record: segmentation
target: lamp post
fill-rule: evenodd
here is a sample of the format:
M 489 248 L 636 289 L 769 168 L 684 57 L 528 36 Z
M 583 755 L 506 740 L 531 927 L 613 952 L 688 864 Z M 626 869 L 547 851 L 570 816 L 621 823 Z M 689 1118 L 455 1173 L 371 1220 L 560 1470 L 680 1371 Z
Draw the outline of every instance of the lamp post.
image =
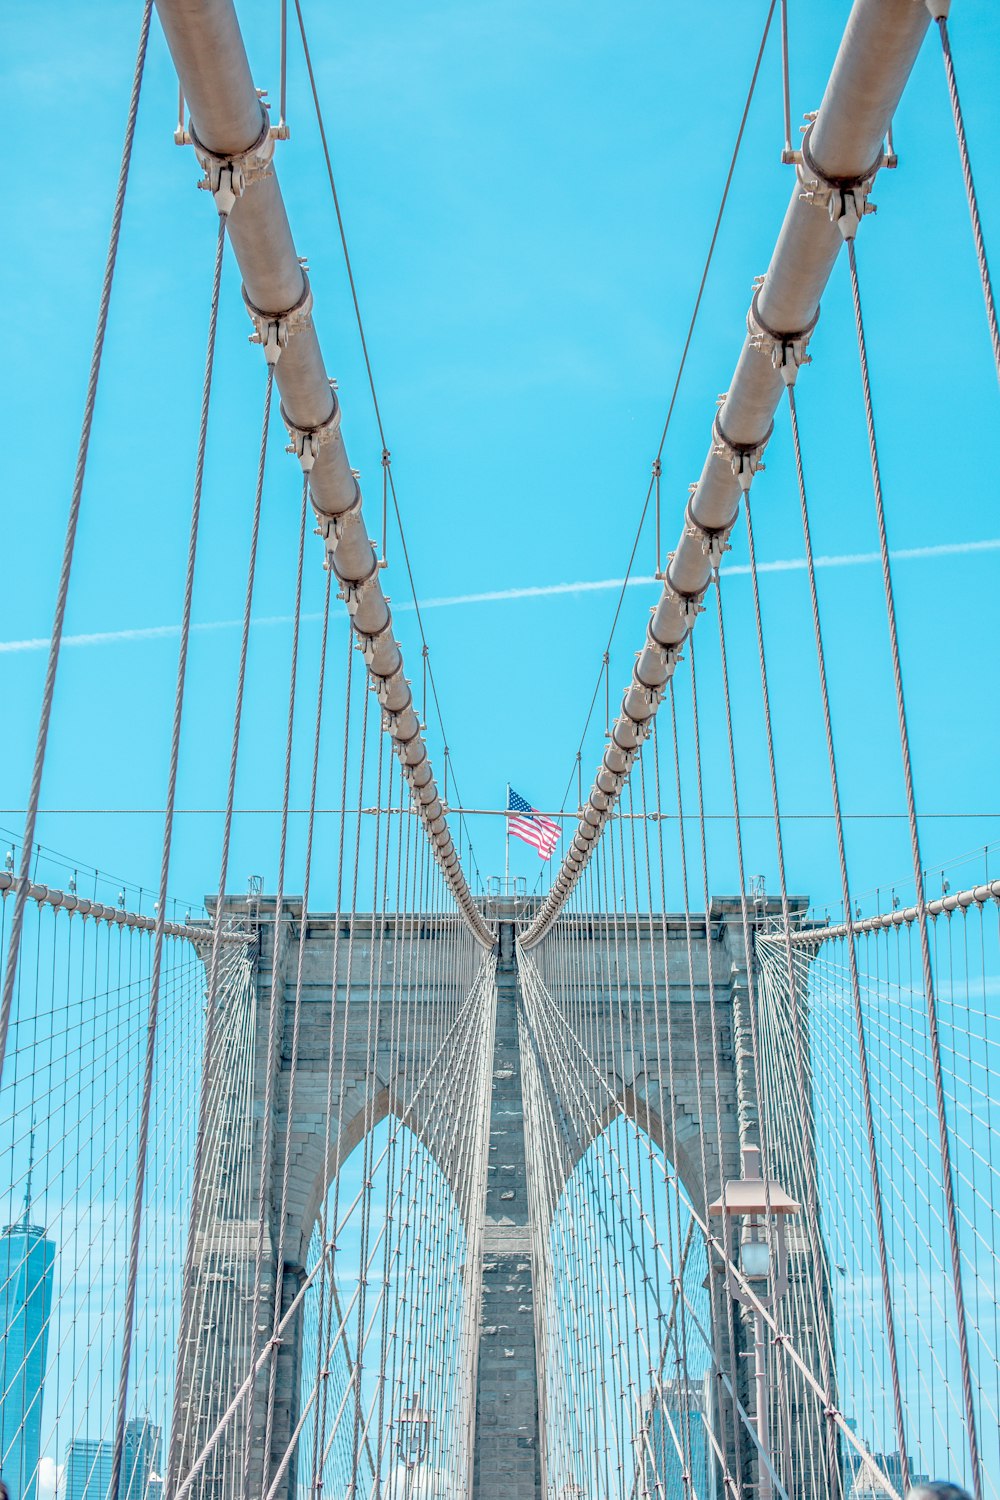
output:
M 746 1146 L 742 1152 L 743 1177 L 726 1182 L 722 1197 L 710 1204 L 709 1213 L 723 1215 L 723 1243 L 726 1259 L 726 1285 L 731 1298 L 753 1314 L 754 1332 L 755 1421 L 760 1452 L 758 1460 L 758 1500 L 773 1500 L 769 1430 L 769 1396 L 765 1355 L 765 1327 L 762 1309 L 773 1310 L 788 1287 L 788 1261 L 785 1220 L 802 1207 L 775 1182 L 761 1177 L 759 1148 Z M 739 1218 L 739 1264 L 744 1278 L 753 1285 L 756 1303 L 752 1301 L 731 1269 L 735 1259 L 730 1225 Z M 769 1232 L 773 1226 L 773 1265 Z
M 426 1461 L 430 1444 L 431 1414 L 420 1407 L 418 1395 L 413 1393 L 409 1407 L 403 1408 L 398 1417 L 397 1449 L 407 1472 L 406 1494 L 408 1500 L 414 1495 L 415 1470 Z

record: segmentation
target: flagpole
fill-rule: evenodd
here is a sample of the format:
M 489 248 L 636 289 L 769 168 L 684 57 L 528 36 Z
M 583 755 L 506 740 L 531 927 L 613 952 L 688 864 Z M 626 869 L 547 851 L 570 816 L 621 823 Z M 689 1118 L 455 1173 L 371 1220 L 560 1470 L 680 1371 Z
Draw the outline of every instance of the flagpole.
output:
M 509 892 L 509 816 L 505 823 L 505 897 Z M 509 813 L 510 801 L 510 784 L 507 782 L 507 791 L 506 804 Z

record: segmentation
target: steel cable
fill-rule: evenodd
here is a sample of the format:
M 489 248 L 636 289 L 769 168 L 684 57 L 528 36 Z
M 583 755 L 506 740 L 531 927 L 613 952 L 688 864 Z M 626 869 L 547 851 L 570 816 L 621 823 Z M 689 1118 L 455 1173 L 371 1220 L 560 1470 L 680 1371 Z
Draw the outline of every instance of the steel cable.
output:
M 225 216 L 218 219 L 205 367 L 201 399 L 199 432 L 185 579 L 184 596 L 165 804 L 166 808 L 150 984 L 147 1040 L 132 1212 L 132 1221 L 123 1320 L 123 1340 L 117 1396 L 111 1472 L 110 1494 L 117 1496 L 121 1477 L 129 1377 L 133 1342 L 135 1305 L 144 1196 L 151 1097 L 156 1041 L 167 895 L 182 722 L 205 461 L 226 228 Z
M 205 1139 L 208 1126 L 208 1090 L 218 1008 L 218 983 L 223 923 L 222 916 L 227 883 L 248 654 L 251 614 L 255 582 L 266 453 L 270 420 L 274 367 L 269 365 L 267 373 L 253 512 L 252 516 L 242 629 L 235 698 L 226 802 L 220 860 L 220 871 L 210 960 L 204 1049 L 205 1061 L 192 1172 L 190 1226 L 182 1275 L 180 1329 L 175 1390 L 178 1402 L 184 1387 L 187 1342 L 192 1310 L 195 1231 L 199 1213 Z M 163 1500 L 171 1500 L 176 1487 L 181 1425 L 176 1419 L 172 1428 Z
M 31 881 L 31 862 L 58 665 L 99 380 L 127 186 L 132 157 L 140 94 L 144 71 L 153 1 L 144 0 L 138 46 L 100 300 L 63 551 L 43 690 L 34 760 L 25 818 L 21 863 L 9 932 L 2 994 L 0 998 L 0 1076 L 2 1072 L 17 973 L 25 906 Z
M 787 393 L 812 617 L 837 846 L 838 865 L 845 916 L 847 953 L 856 1027 L 875 1222 L 898 1448 L 904 1491 L 910 1488 L 910 1477 L 885 1230 L 881 1180 L 875 1130 L 867 1044 L 861 998 L 840 793 L 826 666 L 826 658 L 821 623 L 794 385 L 787 386 Z
M 870 459 L 898 727 L 898 733 L 908 819 L 922 968 L 926 1001 L 934 1090 L 939 1133 L 942 1179 L 954 1294 L 967 1435 L 975 1500 L 982 1500 L 982 1478 L 968 1341 L 968 1333 L 939 1033 L 937 1008 L 930 947 L 908 725 L 882 486 L 855 246 L 853 239 L 847 241 L 854 313 Z
M 948 90 L 954 121 L 964 183 L 966 191 L 994 361 L 998 379 L 1000 381 L 1000 331 L 977 198 L 954 65 L 946 13 L 935 17 L 938 25 Z

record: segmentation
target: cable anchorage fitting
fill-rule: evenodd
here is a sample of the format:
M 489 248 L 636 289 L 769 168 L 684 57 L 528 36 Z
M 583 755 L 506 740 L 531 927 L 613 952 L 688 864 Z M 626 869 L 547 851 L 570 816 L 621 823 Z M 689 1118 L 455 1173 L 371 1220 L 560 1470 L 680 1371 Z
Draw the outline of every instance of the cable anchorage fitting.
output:
M 331 391 L 333 395 L 333 408 L 326 421 L 313 428 L 300 428 L 289 419 L 282 405 L 279 411 L 291 441 L 286 447 L 286 452 L 297 455 L 304 474 L 310 474 L 322 448 L 332 441 L 338 433 L 341 421 L 341 409 L 334 384 L 331 380 Z
M 678 664 L 683 660 L 682 653 L 682 643 L 664 645 L 657 640 L 652 631 L 652 620 L 647 624 L 646 639 L 646 646 L 666 675 L 666 680 L 673 675 Z M 651 618 L 655 611 L 654 607 L 650 612 Z
M 812 361 L 807 351 L 807 345 L 818 321 L 820 310 L 819 306 L 807 326 L 793 332 L 779 332 L 769 327 L 760 314 L 758 297 L 766 279 L 762 276 L 755 278 L 752 302 L 747 314 L 747 328 L 751 347 L 770 359 L 773 368 L 781 377 L 786 387 L 794 385 L 800 368 Z
M 711 530 L 702 526 L 693 515 L 690 500 L 685 510 L 684 525 L 684 534 L 698 541 L 713 571 L 717 570 L 725 553 L 731 549 L 728 539 L 732 528 L 728 527 L 717 530 Z
M 323 514 L 318 517 L 320 523 L 315 530 L 316 535 L 322 536 L 328 553 L 332 553 L 342 540 L 348 522 L 360 515 L 362 508 L 362 496 L 360 488 L 358 472 L 351 470 L 355 481 L 355 498 L 347 508 L 333 515 Z
M 704 607 L 701 602 L 701 595 L 691 595 L 683 594 L 674 589 L 669 580 L 669 568 L 664 571 L 663 592 L 665 598 L 673 605 L 681 619 L 687 631 L 693 630 L 698 614 L 702 613 Z M 667 560 L 672 560 L 674 554 L 670 553 Z
M 773 431 L 773 420 L 763 438 L 754 443 L 739 444 L 730 439 L 723 429 L 720 419 L 721 408 L 726 398 L 722 397 L 719 402 L 720 410 L 713 423 L 713 454 L 728 459 L 734 476 L 742 492 L 746 494 L 756 473 L 765 469 L 762 459 L 764 451 Z
M 291 336 L 303 329 L 311 322 L 313 299 L 308 276 L 303 268 L 303 293 L 297 302 L 289 309 L 275 313 L 263 311 L 255 306 L 249 298 L 244 284 L 242 291 L 243 300 L 255 330 L 249 337 L 251 343 L 259 344 L 262 348 L 266 362 L 270 367 L 277 363 Z
M 248 186 L 266 174 L 274 154 L 274 140 L 266 108 L 261 104 L 262 128 L 257 140 L 245 151 L 226 155 L 217 155 L 199 141 L 190 122 L 187 130 L 196 156 L 206 175 L 198 184 L 199 189 L 212 192 L 220 216 L 227 217 Z
M 873 164 L 858 176 L 849 178 L 831 178 L 826 176 L 811 154 L 810 143 L 816 120 L 815 115 L 804 129 L 801 147 L 801 160 L 795 168 L 803 190 L 799 195 L 802 200 L 826 209 L 831 222 L 835 224 L 845 241 L 854 239 L 863 215 L 876 212 L 876 205 L 868 200 L 877 173 L 887 160 L 882 148 Z

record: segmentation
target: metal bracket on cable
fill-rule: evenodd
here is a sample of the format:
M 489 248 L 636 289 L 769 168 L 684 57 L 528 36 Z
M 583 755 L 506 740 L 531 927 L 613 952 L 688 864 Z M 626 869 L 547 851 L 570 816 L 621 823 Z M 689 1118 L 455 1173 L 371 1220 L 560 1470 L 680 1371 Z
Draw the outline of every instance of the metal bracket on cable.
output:
M 334 571 L 340 582 L 339 596 L 345 604 L 349 614 L 353 619 L 361 608 L 370 592 L 380 589 L 377 566 L 373 565 L 371 573 L 367 577 L 357 580 L 343 579 Z M 391 602 L 386 595 L 386 605 Z
M 729 538 L 732 527 L 716 530 L 710 530 L 702 526 L 692 515 L 690 501 L 685 511 L 684 528 L 686 534 L 699 542 L 705 555 L 713 569 L 717 568 L 726 552 L 730 550 Z
M 419 723 L 416 724 L 412 734 L 405 738 L 397 732 L 402 724 L 403 715 L 412 712 L 412 705 L 408 705 L 405 709 L 395 713 L 382 708 L 382 728 L 396 744 L 406 745 L 419 734 Z
M 267 173 L 274 153 L 274 141 L 266 108 L 262 103 L 262 129 L 256 141 L 246 151 L 224 155 L 216 154 L 199 141 L 190 122 L 187 131 L 196 156 L 206 175 L 198 184 L 199 189 L 212 192 L 220 216 L 227 217 L 247 187 Z
M 304 288 L 301 298 L 290 308 L 280 312 L 267 312 L 257 308 L 250 300 L 244 285 L 242 292 L 244 303 L 256 331 L 249 336 L 251 342 L 261 345 L 267 365 L 274 366 L 291 337 L 311 322 L 313 299 L 308 277 L 303 267 Z
M 758 297 L 766 279 L 762 276 L 754 279 L 754 292 L 750 308 L 747 314 L 747 326 L 751 347 L 770 358 L 772 366 L 780 375 L 786 387 L 794 385 L 800 368 L 812 361 L 807 351 L 808 342 L 816 326 L 820 313 L 819 306 L 807 327 L 790 332 L 779 332 L 769 327 L 760 314 Z
M 664 596 L 672 603 L 679 613 L 686 630 L 690 631 L 694 626 L 698 615 L 703 611 L 704 607 L 701 602 L 701 596 L 683 594 L 674 589 L 669 580 L 669 565 L 666 570 L 663 585 Z M 674 552 L 668 554 L 668 560 L 673 560 Z
M 773 431 L 773 420 L 764 436 L 758 441 L 747 444 L 736 443 L 725 433 L 717 413 L 713 426 L 713 450 L 718 456 L 728 457 L 733 473 L 741 490 L 747 492 L 756 473 L 765 469 L 762 459 L 764 451 Z M 723 397 L 719 401 L 720 409 L 726 398 Z
M 349 506 L 333 515 L 323 514 L 318 515 L 319 524 L 315 530 L 315 534 L 323 537 L 328 553 L 333 552 L 342 540 L 348 521 L 358 517 L 362 509 L 362 499 L 358 472 L 352 469 L 352 474 L 355 480 L 355 498 Z
M 376 658 L 379 647 L 387 637 L 398 648 L 398 644 L 393 639 L 393 623 L 391 617 L 381 630 L 373 632 L 358 632 L 358 646 L 369 670 Z M 376 681 L 388 682 L 390 678 L 376 678 Z
M 796 168 L 803 191 L 799 196 L 802 200 L 826 209 L 832 223 L 836 224 L 844 240 L 854 239 L 863 215 L 877 212 L 876 205 L 868 200 L 876 175 L 887 159 L 882 148 L 875 162 L 861 174 L 850 178 L 828 178 L 811 155 L 810 143 L 816 119 L 815 115 L 805 128 L 801 145 L 801 161 Z
M 330 381 L 334 404 L 331 413 L 323 423 L 313 428 L 300 428 L 291 421 L 282 406 L 279 411 L 291 441 L 285 451 L 297 455 L 304 474 L 310 473 L 323 446 L 333 440 L 339 430 L 341 421 L 341 409 L 333 381 Z
M 412 692 L 410 688 L 409 680 L 402 676 L 401 670 L 388 677 L 378 677 L 371 673 L 372 688 L 383 712 L 400 715 L 413 708 Z M 394 709 L 390 708 L 389 703 L 395 690 L 399 687 L 401 682 L 408 694 L 407 701 Z
M 630 715 L 629 718 L 637 739 L 637 748 L 647 740 L 652 733 L 654 716 L 665 695 L 661 689 L 644 685 L 633 689 L 638 691 L 650 709 L 650 716 L 642 720 L 637 720 Z
M 647 626 L 646 639 L 648 648 L 668 677 L 672 676 L 678 664 L 682 659 L 682 644 L 662 645 L 652 633 L 651 624 Z M 655 607 L 650 610 L 651 617 L 656 612 Z

